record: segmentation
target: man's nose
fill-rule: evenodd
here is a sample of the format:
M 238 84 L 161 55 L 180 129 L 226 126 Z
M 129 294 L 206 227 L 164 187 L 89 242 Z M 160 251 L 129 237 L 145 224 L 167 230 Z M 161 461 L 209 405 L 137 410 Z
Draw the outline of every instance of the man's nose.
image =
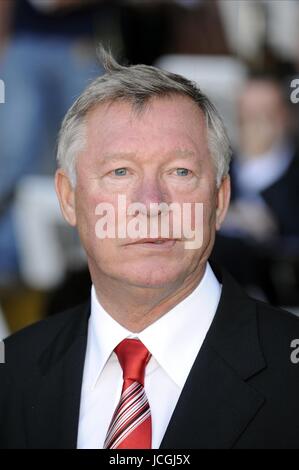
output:
M 141 203 L 144 207 L 147 215 L 153 215 L 153 209 L 155 213 L 155 206 L 162 203 L 166 203 L 168 198 L 167 199 L 167 194 L 166 190 L 162 186 L 160 182 L 156 179 L 144 179 L 140 184 L 136 192 L 134 197 L 135 201 Z M 157 215 L 161 213 L 161 210 L 158 211 Z

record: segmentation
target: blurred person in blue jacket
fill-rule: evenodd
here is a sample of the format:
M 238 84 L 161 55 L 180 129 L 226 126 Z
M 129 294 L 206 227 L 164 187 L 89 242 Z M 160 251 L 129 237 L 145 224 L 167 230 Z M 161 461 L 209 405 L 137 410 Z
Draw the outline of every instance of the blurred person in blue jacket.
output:
M 12 206 L 17 183 L 23 175 L 50 173 L 54 170 L 54 159 L 48 150 L 53 151 L 58 126 L 66 110 L 87 84 L 100 71 L 94 52 L 95 37 L 100 0 L 1 0 L 0 9 L 0 55 L 0 76 L 5 82 L 5 104 L 0 106 L 0 138 L 1 142 L 0 167 L 0 285 L 15 279 L 18 274 L 18 256 L 15 237 Z

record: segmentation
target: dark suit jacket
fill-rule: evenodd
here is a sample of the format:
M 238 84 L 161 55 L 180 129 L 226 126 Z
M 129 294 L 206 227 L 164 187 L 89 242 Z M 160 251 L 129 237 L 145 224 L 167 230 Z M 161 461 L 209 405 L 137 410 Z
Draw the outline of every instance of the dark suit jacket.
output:
M 291 341 L 299 337 L 299 319 L 290 314 L 250 299 L 226 273 L 222 279 L 223 289 L 220 303 L 214 320 L 188 378 L 161 444 L 161 449 L 232 448 L 299 448 L 299 365 L 291 362 Z M 87 338 L 87 326 L 90 306 L 81 306 L 36 324 L 6 339 L 6 365 L 0 365 L 0 448 L 76 448 L 81 386 Z M 204 315 L 199 304 L 198 315 Z

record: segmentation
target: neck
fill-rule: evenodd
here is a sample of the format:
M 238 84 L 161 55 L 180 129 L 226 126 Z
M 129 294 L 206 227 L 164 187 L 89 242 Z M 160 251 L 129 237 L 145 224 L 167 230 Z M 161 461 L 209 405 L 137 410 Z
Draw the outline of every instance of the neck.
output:
M 135 286 L 123 282 L 117 279 L 109 277 L 101 273 L 95 273 L 90 266 L 90 270 L 98 301 L 110 316 L 128 330 L 134 333 L 140 332 L 157 320 L 188 296 L 198 285 L 202 279 L 205 272 L 206 264 L 198 266 L 182 283 L 180 280 L 170 285 L 156 288 Z

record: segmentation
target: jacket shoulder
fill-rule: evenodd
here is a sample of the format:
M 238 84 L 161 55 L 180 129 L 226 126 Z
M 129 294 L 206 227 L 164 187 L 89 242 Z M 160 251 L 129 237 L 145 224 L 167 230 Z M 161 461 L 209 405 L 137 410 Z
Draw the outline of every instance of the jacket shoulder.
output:
M 31 364 L 36 361 L 41 354 L 53 340 L 63 333 L 68 334 L 66 333 L 75 328 L 82 320 L 83 315 L 88 309 L 89 304 L 83 304 L 56 314 L 27 327 L 11 335 L 4 340 L 5 352 L 5 363 L 9 366 L 18 363 L 27 364 Z
M 270 364 L 277 364 L 281 363 L 286 368 L 292 367 L 291 355 L 295 348 L 298 348 L 299 340 L 299 317 L 285 310 L 270 306 L 261 302 L 256 302 L 257 307 L 259 332 L 260 340 L 265 356 Z M 298 371 L 296 367 L 296 375 Z
M 297 316 L 293 313 L 281 308 L 271 306 L 271 305 L 264 302 L 259 301 L 255 301 L 257 306 L 258 315 L 260 320 L 265 326 L 266 328 L 269 327 L 273 332 L 273 327 L 277 327 L 282 328 L 283 331 L 289 331 L 293 333 L 297 331 L 299 335 L 299 316 Z

